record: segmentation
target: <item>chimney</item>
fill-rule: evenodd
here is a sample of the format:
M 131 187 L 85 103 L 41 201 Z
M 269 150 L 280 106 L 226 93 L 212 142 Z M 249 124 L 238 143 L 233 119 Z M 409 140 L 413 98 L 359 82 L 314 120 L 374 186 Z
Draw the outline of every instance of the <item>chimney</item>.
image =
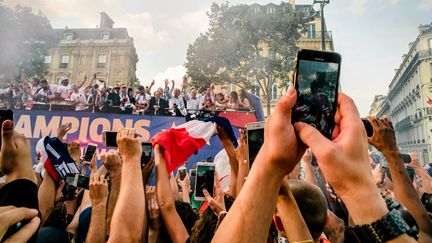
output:
M 113 27 L 114 22 L 105 12 L 101 12 L 100 15 L 101 15 L 100 22 L 100 28 L 102 29 L 107 28 L 112 29 Z

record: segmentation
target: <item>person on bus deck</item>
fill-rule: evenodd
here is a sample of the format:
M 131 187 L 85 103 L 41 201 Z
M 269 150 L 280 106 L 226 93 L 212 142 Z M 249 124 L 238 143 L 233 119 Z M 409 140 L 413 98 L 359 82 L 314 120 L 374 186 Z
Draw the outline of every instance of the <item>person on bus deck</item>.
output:
M 246 93 L 244 89 L 242 88 L 238 90 L 239 98 L 239 108 L 243 110 L 248 110 L 252 107 L 251 106 L 249 99 L 246 97 Z

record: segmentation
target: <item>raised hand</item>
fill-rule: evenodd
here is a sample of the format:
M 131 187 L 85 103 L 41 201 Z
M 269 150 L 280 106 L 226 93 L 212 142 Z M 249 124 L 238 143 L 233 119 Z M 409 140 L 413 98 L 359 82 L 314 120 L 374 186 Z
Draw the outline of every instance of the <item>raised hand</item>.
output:
M 371 123 L 374 129 L 374 131 L 373 136 L 368 138 L 368 142 L 380 151 L 384 153 L 384 150 L 392 151 L 394 150 L 398 150 L 397 144 L 396 141 L 395 131 L 391 122 L 385 117 L 381 119 L 380 119 L 376 117 L 368 117 L 369 122 Z
M 0 150 L 0 169 L 4 174 L 8 176 L 6 181 L 11 181 L 15 179 L 28 179 L 36 183 L 36 177 L 32 165 L 31 153 L 31 149 L 29 140 L 22 135 L 14 132 L 13 121 L 7 120 L 3 122 L 1 129 L 2 129 L 2 142 Z
M 102 203 L 106 204 L 108 197 L 108 183 L 104 175 L 100 175 L 93 173 L 90 176 L 89 190 L 89 194 L 93 205 L 97 205 Z
M 74 142 L 68 143 L 67 147 L 68 151 L 72 158 L 75 162 L 75 164 L 79 165 L 81 157 L 81 146 L 79 142 Z
M 118 152 L 109 152 L 101 155 L 101 159 L 105 167 L 110 173 L 114 172 L 121 171 L 122 162 Z
M 205 197 L 207 202 L 208 202 L 214 213 L 215 213 L 218 217 L 221 212 L 226 211 L 226 208 L 224 198 L 224 193 L 220 186 L 220 185 L 218 182 L 218 180 L 216 180 L 215 187 L 215 195 L 214 199 L 206 189 L 203 190 L 203 192 Z
M 62 124 L 57 130 L 57 137 L 61 140 L 63 140 L 66 135 L 71 128 L 72 128 L 70 124 L 71 123 L 65 123 L 67 124 Z
M 147 186 L 146 188 L 146 192 L 147 206 L 150 216 L 151 223 L 150 226 L 155 228 L 156 227 L 160 225 L 160 211 L 159 206 L 157 201 L 156 192 L 156 187 L 154 186 Z
M 135 133 L 135 129 L 130 129 L 126 128 L 121 130 L 117 133 L 117 138 L 118 150 L 123 162 L 123 164 L 135 163 L 140 161 L 142 152 L 141 143 L 139 139 L 138 138 L 134 138 Z

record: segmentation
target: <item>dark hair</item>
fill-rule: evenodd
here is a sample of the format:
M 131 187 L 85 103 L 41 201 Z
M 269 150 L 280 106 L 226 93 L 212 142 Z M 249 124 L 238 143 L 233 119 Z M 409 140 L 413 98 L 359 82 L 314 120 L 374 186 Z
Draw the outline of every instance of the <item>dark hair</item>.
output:
M 231 97 L 233 97 L 235 102 L 237 102 L 239 99 L 238 93 L 236 91 L 232 91 L 230 94 Z
M 41 79 L 39 83 L 42 84 L 47 83 L 49 82 L 45 79 L 42 79 L 42 81 Z
M 175 204 L 176 210 L 182 221 L 189 235 L 191 235 L 192 229 L 193 226 L 198 219 L 198 215 L 194 212 L 190 204 L 180 201 L 176 201 Z M 158 242 L 172 242 L 172 241 L 165 226 L 165 222 L 162 222 L 161 226 L 160 231 Z
M 293 180 L 289 180 L 289 185 L 302 215 L 314 240 L 318 239 L 322 233 L 326 223 L 327 215 L 327 205 L 325 197 L 322 191 L 318 187 L 304 181 L 292 179 Z
M 67 211 L 64 202 L 60 201 L 55 204 L 53 209 L 51 213 L 47 219 L 45 224 L 43 225 L 46 226 L 51 226 L 53 227 L 65 229 L 67 226 L 67 216 L 66 218 Z
M 192 234 L 190 238 L 191 242 L 200 242 L 207 243 L 211 242 L 212 239 L 214 235 L 218 219 L 211 208 L 208 206 L 202 215 L 202 217 L 197 221 L 196 222 L 192 229 Z M 234 198 L 226 194 L 225 194 L 224 198 L 227 211 L 230 209 L 234 201 Z

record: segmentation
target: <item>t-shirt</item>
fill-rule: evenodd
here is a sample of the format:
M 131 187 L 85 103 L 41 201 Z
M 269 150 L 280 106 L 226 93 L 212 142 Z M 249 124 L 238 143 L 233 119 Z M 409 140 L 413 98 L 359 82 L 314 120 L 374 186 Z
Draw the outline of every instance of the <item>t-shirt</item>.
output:
M 18 179 L 5 184 L 0 190 L 0 206 L 7 206 L 24 207 L 34 209 L 39 209 L 38 200 L 38 189 L 37 185 L 33 182 L 29 180 L 25 179 Z M 14 234 L 17 230 L 16 225 L 10 227 L 6 233 L 3 239 L 5 239 Z M 28 242 L 36 242 L 37 238 L 37 232 L 36 232 Z
M 88 108 L 86 104 L 86 97 L 84 93 L 80 92 L 76 93 L 74 91 L 71 95 L 70 100 L 73 102 L 80 102 L 76 105 L 76 109 L 77 111 L 86 109 Z
M 69 86 L 59 85 L 57 88 L 56 93 L 60 93 L 61 98 L 66 99 L 68 98 L 71 91 L 71 87 Z

